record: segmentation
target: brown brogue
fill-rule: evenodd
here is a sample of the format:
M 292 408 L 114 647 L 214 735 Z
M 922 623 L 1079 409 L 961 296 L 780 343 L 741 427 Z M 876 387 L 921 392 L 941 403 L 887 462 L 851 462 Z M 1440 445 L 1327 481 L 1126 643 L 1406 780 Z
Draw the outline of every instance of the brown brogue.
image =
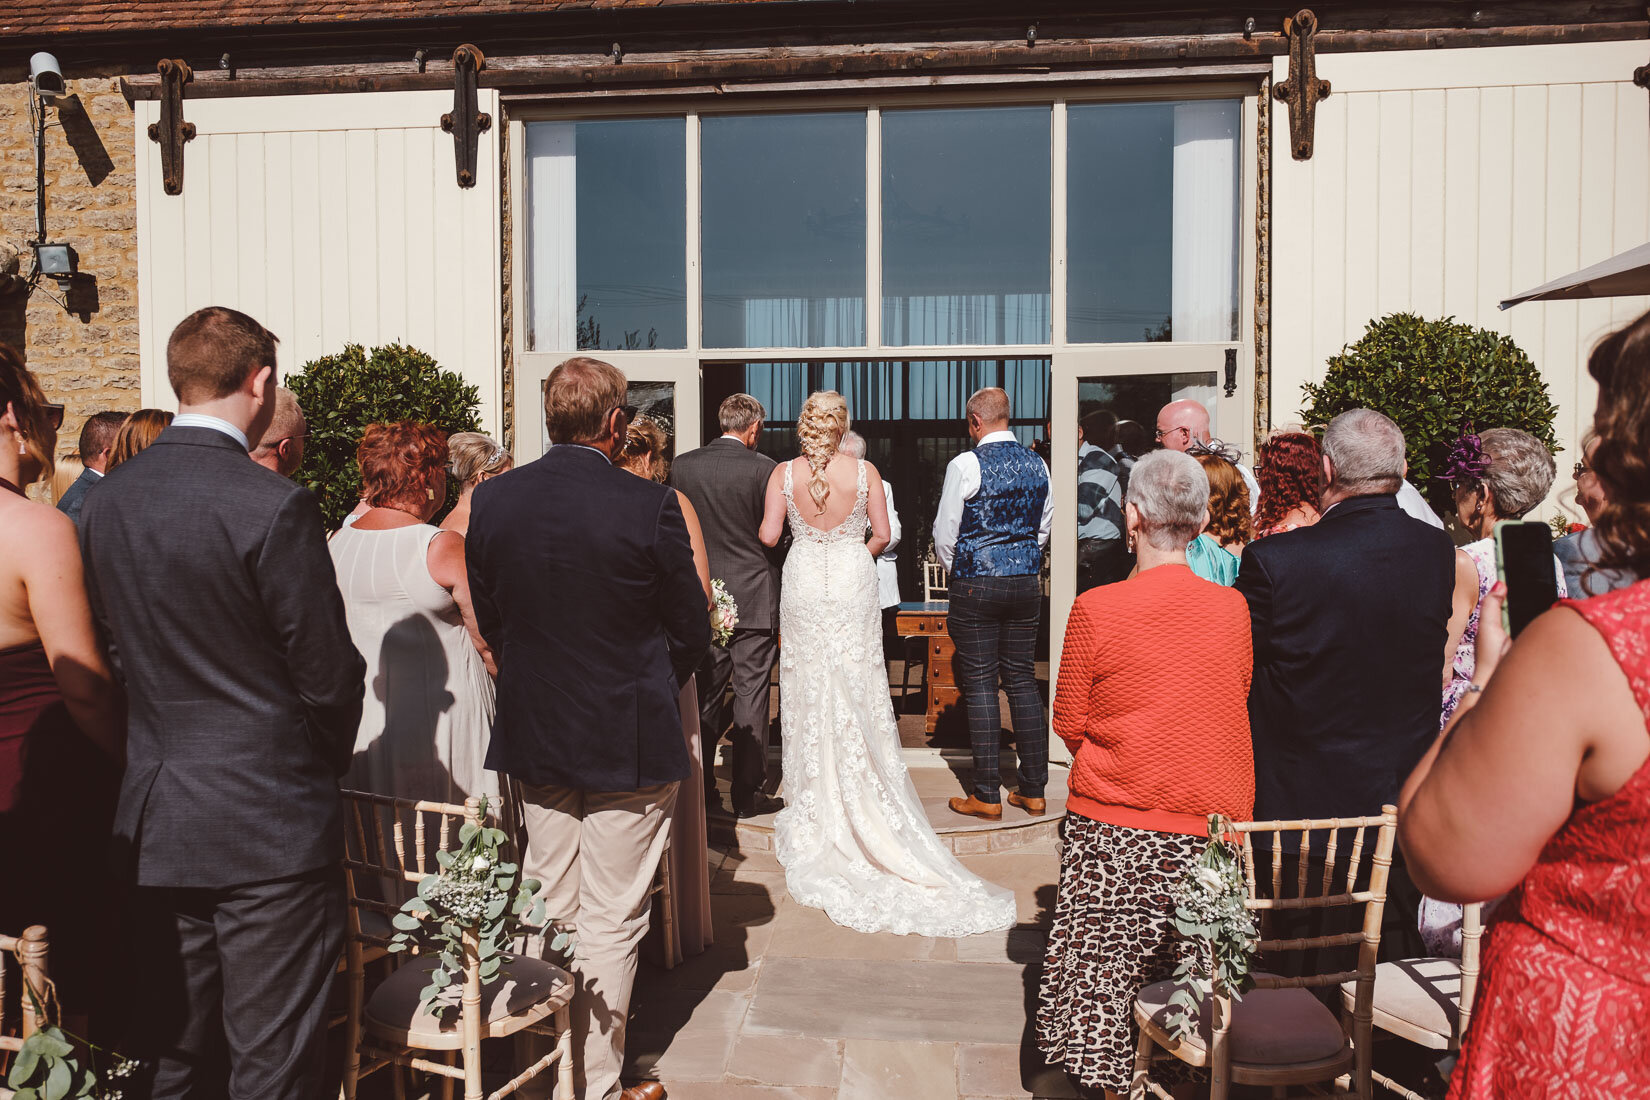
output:
M 1028 814 L 1034 816 L 1042 816 L 1046 814 L 1046 800 L 1042 798 L 1031 798 L 1025 797 L 1016 792 L 1010 792 L 1006 798 L 1009 803 L 1022 809 Z
M 621 1100 L 665 1100 L 666 1093 L 662 1084 L 657 1081 L 644 1081 L 623 1090 L 621 1094 Z
M 1001 819 L 1002 812 L 1000 804 L 985 803 L 972 794 L 965 797 L 953 797 L 949 799 L 949 808 L 960 815 L 970 816 L 990 821 L 997 821 Z

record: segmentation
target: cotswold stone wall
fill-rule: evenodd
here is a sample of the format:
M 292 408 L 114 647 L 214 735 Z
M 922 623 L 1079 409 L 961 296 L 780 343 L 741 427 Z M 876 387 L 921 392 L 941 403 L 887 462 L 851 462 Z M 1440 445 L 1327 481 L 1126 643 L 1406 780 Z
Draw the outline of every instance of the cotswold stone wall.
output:
M 83 419 L 100 409 L 134 410 L 139 402 L 137 239 L 132 112 L 114 75 L 71 74 L 68 96 L 46 110 L 45 159 L 47 240 L 71 244 L 78 254 L 79 277 L 66 284 L 44 277 L 25 300 L 20 292 L 0 293 L 0 340 L 20 348 L 50 398 L 68 406 L 58 453 L 73 452 Z M 0 71 L 0 243 L 17 251 L 23 275 L 33 269 L 28 242 L 35 237 L 36 170 L 25 73 Z

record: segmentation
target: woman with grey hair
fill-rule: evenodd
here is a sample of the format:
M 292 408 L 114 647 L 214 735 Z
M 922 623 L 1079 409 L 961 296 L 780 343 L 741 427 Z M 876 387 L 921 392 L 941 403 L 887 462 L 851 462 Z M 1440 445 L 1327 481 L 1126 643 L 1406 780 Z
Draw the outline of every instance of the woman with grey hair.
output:
M 1053 705 L 1053 726 L 1073 755 L 1057 903 L 1046 950 L 1037 1017 L 1038 1045 L 1048 1059 L 1086 1087 L 1123 1095 L 1129 1088 L 1137 1035 L 1132 1009 L 1141 989 L 1170 978 L 1189 945 L 1173 927 L 1174 887 L 1203 851 L 1210 812 L 1245 821 L 1253 812 L 1254 772 L 1247 701 L 1253 663 L 1247 602 L 1237 592 L 1194 575 L 1185 550 L 1207 525 L 1210 485 L 1203 467 L 1188 454 L 1163 449 L 1140 457 L 1131 474 L 1125 501 L 1126 538 L 1138 561 L 1138 573 L 1127 580 L 1090 589 L 1078 597 L 1069 617 Z M 1160 642 L 1166 621 L 1195 627 L 1199 644 L 1164 647 Z

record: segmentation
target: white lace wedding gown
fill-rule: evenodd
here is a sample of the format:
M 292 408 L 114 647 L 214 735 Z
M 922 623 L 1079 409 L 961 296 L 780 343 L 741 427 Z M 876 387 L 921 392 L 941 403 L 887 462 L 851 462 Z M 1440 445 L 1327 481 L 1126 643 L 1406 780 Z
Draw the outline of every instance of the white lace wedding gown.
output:
M 785 806 L 775 820 L 776 845 L 790 895 L 801 903 L 823 909 L 836 923 L 861 931 L 953 937 L 1006 928 L 1017 918 L 1014 894 L 973 876 L 938 842 L 904 764 L 883 661 L 878 581 L 874 561 L 865 547 L 867 484 L 864 461 L 859 462 L 856 507 L 843 523 L 827 533 L 805 522 L 794 503 L 790 463 L 784 473 L 784 493 L 794 541 L 784 567 L 780 609 L 780 678 Z

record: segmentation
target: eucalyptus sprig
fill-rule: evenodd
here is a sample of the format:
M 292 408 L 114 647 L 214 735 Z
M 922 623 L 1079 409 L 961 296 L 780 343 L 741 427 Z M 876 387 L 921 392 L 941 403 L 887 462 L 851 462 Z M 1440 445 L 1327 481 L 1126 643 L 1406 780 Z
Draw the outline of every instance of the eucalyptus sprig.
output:
M 122 1084 L 136 1073 L 140 1064 L 48 1023 L 25 1038 L 5 1081 L 17 1100 L 123 1100 Z M 43 1012 L 40 995 L 25 981 L 26 993 L 39 1012 Z M 99 1074 L 97 1062 L 100 1054 L 107 1056 L 109 1064 L 106 1073 Z M 47 1001 L 54 1001 L 48 986 Z
M 431 970 L 429 984 L 420 991 L 420 1004 L 437 1019 L 459 1004 L 463 982 L 467 932 L 473 932 L 483 985 L 498 979 L 504 963 L 514 960 L 508 949 L 523 924 L 534 926 L 543 924 L 544 903 L 535 897 L 540 885 L 536 879 L 521 879 L 518 865 L 501 859 L 507 836 L 501 829 L 468 821 L 459 829 L 457 850 L 436 852 L 440 872 L 422 878 L 415 893 L 392 919 L 395 929 L 388 951 L 433 955 L 438 961 Z M 571 941 L 565 933 L 556 934 L 551 948 L 564 951 Z M 485 820 L 487 799 L 481 798 L 479 816 Z
M 1175 890 L 1176 907 L 1172 919 L 1176 931 L 1194 944 L 1194 951 L 1180 960 L 1173 977 L 1176 984 L 1164 1022 L 1169 1033 L 1178 1040 L 1195 1035 L 1205 1002 L 1220 988 L 1236 1002 L 1252 986 L 1251 963 L 1260 935 L 1245 901 L 1246 896 L 1237 849 L 1225 839 L 1231 823 L 1221 815 L 1209 816 L 1209 840 L 1196 865 L 1185 873 Z

